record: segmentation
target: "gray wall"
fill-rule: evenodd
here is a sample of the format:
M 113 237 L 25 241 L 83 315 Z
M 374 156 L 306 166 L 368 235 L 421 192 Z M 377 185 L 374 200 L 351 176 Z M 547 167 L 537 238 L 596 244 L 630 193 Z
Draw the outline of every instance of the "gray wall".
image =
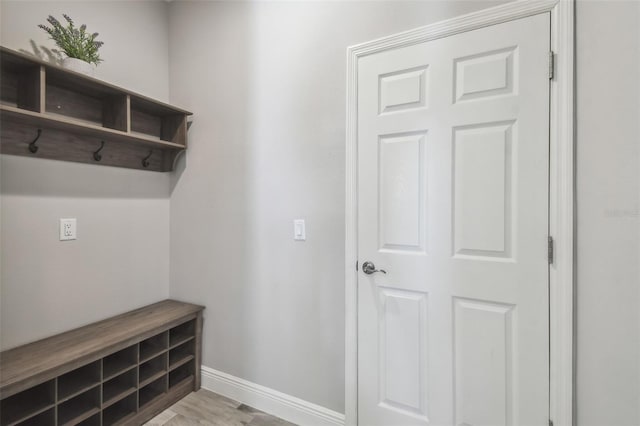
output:
M 347 46 L 476 10 L 495 3 L 477 2 L 174 2 L 170 4 L 171 99 L 196 111 L 184 172 L 177 174 L 171 201 L 171 296 L 206 304 L 203 364 L 343 413 L 344 406 L 344 230 L 346 51 Z M 293 223 L 295 217 L 307 220 L 307 242 L 293 242 Z
M 581 426 L 640 426 L 640 174 L 640 1 L 579 1 L 577 5 L 577 237 L 577 410 L 577 424 Z
M 168 297 L 169 269 L 169 192 L 170 175 L 11 156 L 0 156 L 1 270 L 0 345 L 4 349 L 72 328 Z M 36 45 L 54 46 L 36 25 L 44 22 L 48 14 L 68 14 L 78 22 L 87 24 L 90 30 L 99 31 L 105 44 L 102 57 L 105 61 L 98 69 L 97 77 L 160 99 L 168 100 L 168 34 L 166 5 L 160 2 L 33 2 L 3 0 L 0 4 L 1 23 L 0 38 L 2 45 L 16 50 L 23 49 L 31 51 L 29 40 L 33 39 Z M 58 242 L 58 220 L 62 217 L 76 217 L 78 221 L 78 241 Z M 46 133 L 41 140 L 46 144 Z

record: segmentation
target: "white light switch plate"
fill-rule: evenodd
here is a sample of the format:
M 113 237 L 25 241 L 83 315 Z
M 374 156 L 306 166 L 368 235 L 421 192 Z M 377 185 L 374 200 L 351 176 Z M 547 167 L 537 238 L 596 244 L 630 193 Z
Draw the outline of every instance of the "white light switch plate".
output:
M 300 241 L 304 241 L 306 240 L 306 236 L 305 221 L 302 219 L 297 219 L 295 220 L 294 221 L 294 240 Z
M 76 218 L 60 218 L 60 241 L 75 240 L 77 239 L 77 222 Z

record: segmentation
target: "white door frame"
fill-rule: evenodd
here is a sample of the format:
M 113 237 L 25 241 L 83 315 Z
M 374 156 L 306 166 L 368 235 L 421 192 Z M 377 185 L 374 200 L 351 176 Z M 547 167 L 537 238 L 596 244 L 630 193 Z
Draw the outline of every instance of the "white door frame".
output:
M 573 370 L 574 366 L 573 299 L 574 276 L 574 56 L 574 0 L 520 0 L 347 48 L 347 66 L 346 183 L 346 257 L 345 280 L 346 289 L 345 348 L 345 403 L 346 425 L 358 425 L 357 313 L 357 278 L 356 263 L 358 259 L 357 244 L 358 221 L 357 144 L 357 82 L 359 57 L 432 40 L 541 13 L 551 12 L 551 49 L 555 54 L 555 70 L 550 93 L 550 133 L 549 220 L 550 234 L 555 241 L 554 260 L 549 269 L 550 325 L 550 418 L 556 426 L 573 426 Z

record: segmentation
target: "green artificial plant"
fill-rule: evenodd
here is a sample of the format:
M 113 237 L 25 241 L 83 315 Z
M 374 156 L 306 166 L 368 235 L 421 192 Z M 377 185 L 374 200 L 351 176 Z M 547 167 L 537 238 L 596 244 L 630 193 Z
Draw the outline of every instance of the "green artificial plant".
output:
M 47 32 L 57 45 L 68 57 L 79 59 L 92 64 L 98 65 L 101 61 L 98 50 L 104 43 L 96 40 L 98 33 L 89 34 L 86 30 L 86 25 L 82 25 L 78 28 L 75 27 L 72 19 L 64 13 L 63 16 L 68 24 L 64 26 L 54 17 L 50 15 L 47 20 L 52 27 L 41 24 L 38 26 Z

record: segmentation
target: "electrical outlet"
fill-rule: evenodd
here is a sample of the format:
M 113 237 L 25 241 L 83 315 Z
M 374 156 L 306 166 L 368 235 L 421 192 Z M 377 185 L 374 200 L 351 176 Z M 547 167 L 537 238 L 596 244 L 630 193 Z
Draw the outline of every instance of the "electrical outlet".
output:
M 60 218 L 60 241 L 75 240 L 77 239 L 77 222 L 76 218 Z

